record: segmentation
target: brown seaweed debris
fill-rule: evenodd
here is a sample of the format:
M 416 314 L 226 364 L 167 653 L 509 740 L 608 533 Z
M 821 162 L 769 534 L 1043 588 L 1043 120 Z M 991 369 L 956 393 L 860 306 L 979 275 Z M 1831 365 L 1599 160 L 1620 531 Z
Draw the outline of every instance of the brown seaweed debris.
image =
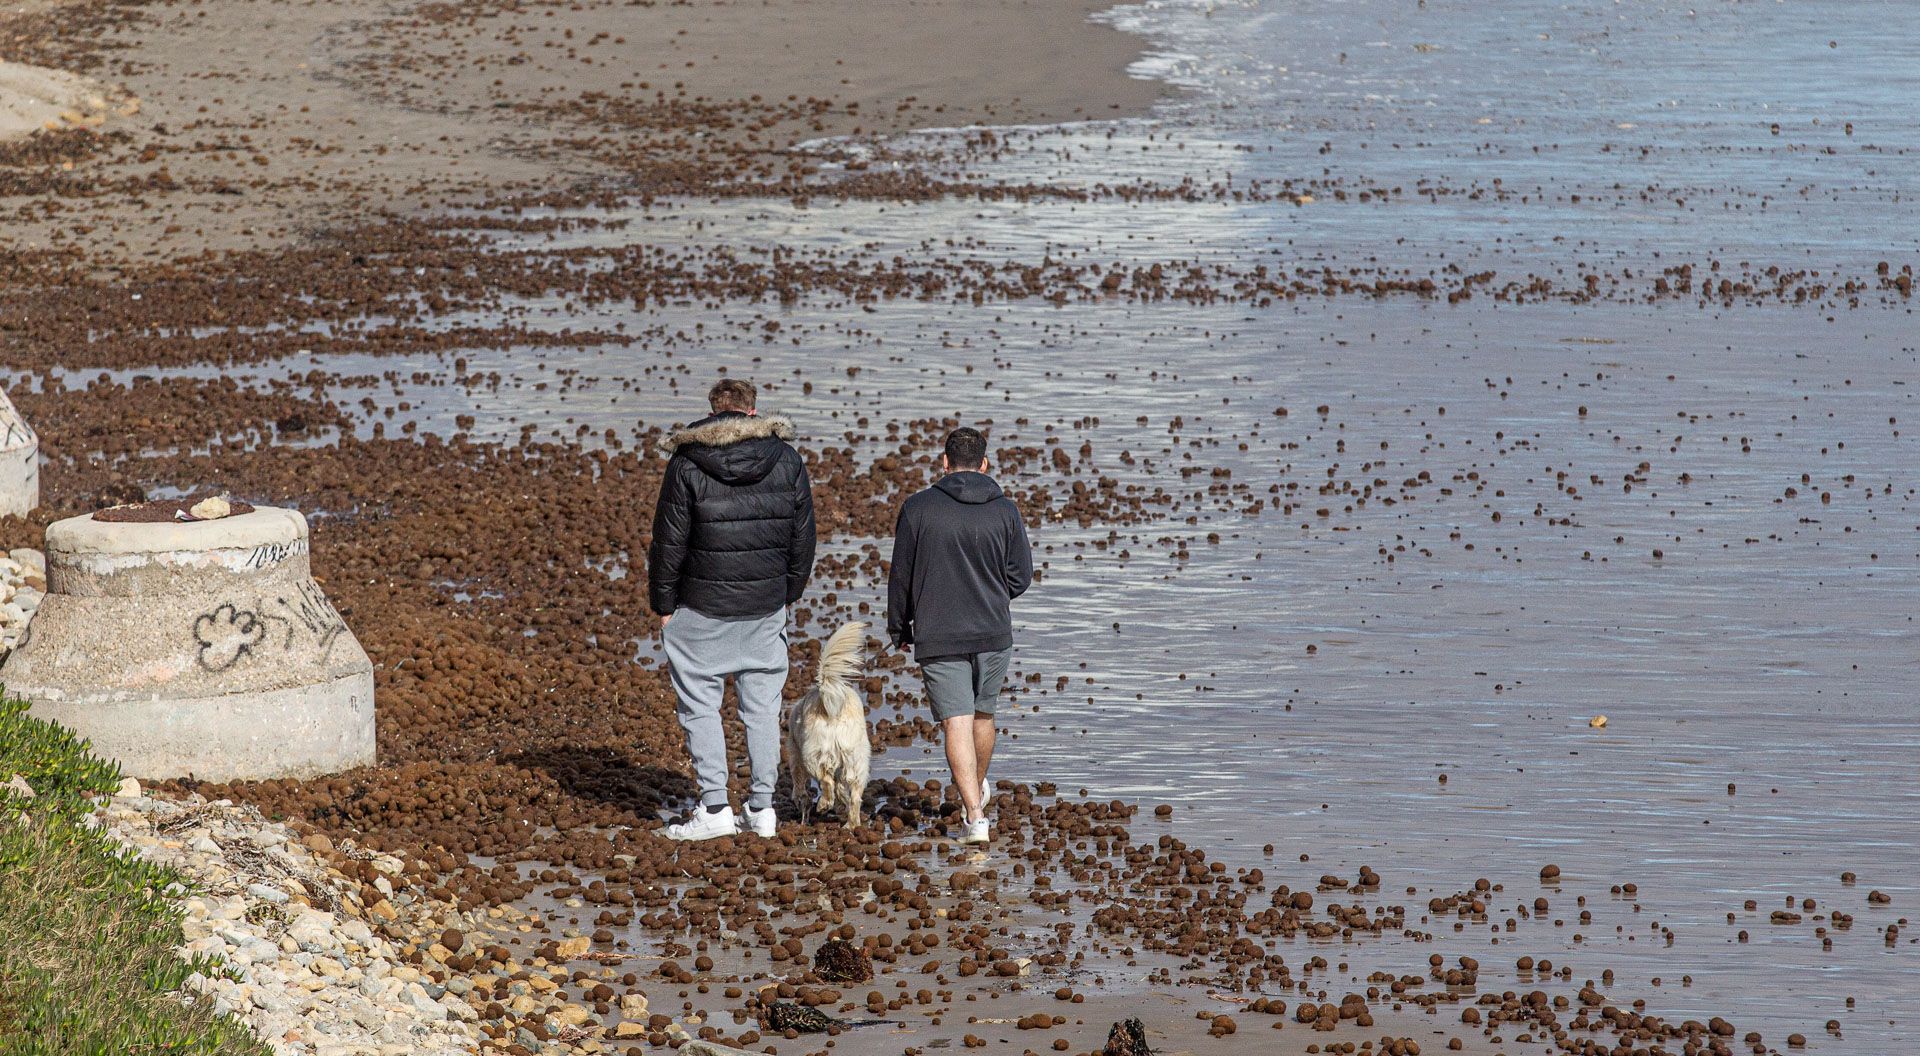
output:
M 814 957 L 814 971 L 827 981 L 856 983 L 870 981 L 874 974 L 871 959 L 865 950 L 842 939 L 829 939 L 821 944 Z
M 1153 1051 L 1147 1042 L 1144 1025 L 1137 1016 L 1113 1023 L 1101 1056 L 1153 1056 Z
M 844 1025 L 842 1021 L 816 1008 L 792 1003 L 776 1002 L 767 1007 L 764 1018 L 767 1026 L 770 1030 L 782 1032 L 793 1031 L 800 1033 L 820 1033 Z
M 170 523 L 178 521 L 194 521 L 207 519 L 191 512 L 200 503 L 215 496 L 208 494 L 171 499 L 153 500 L 109 507 L 94 513 L 94 521 L 109 523 Z M 229 516 L 238 516 L 253 512 L 255 506 L 238 500 L 228 500 Z

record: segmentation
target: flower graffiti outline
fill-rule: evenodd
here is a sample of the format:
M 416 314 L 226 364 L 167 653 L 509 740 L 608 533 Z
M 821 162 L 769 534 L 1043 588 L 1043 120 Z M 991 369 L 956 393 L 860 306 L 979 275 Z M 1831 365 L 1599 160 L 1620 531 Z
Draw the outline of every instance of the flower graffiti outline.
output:
M 197 658 L 202 668 L 210 672 L 222 672 L 231 668 L 266 637 L 267 625 L 255 612 L 241 609 L 232 603 L 224 603 L 197 617 L 194 626 L 194 636 L 200 647 Z

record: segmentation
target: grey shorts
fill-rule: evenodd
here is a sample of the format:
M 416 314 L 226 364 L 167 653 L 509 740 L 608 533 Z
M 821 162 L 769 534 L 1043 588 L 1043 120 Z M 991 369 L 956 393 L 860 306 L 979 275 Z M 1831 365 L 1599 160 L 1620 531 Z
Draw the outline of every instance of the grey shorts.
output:
M 1010 648 L 995 651 L 924 658 L 920 662 L 928 699 L 936 720 L 941 721 L 974 713 L 995 714 L 998 694 L 1004 684 L 1010 661 Z

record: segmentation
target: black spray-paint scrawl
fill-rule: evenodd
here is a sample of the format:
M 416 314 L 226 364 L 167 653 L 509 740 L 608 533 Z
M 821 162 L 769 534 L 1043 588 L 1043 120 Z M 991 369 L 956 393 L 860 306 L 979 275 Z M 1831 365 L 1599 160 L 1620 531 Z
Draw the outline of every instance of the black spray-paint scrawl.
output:
M 266 634 L 266 625 L 255 613 L 240 609 L 231 603 L 224 603 L 195 619 L 194 636 L 200 647 L 197 660 L 206 671 L 219 672 L 229 669 L 263 640 Z

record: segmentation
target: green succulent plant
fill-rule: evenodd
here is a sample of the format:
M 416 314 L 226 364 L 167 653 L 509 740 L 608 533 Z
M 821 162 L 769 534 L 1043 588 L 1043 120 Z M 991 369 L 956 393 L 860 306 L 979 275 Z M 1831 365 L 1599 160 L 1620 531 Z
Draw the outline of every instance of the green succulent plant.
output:
M 121 779 L 118 767 L 91 754 L 88 743 L 57 725 L 30 717 L 24 701 L 0 697 L 0 785 L 20 775 L 35 794 L 30 798 L 0 789 L 0 1053 L 22 1056 L 67 1056 L 145 1053 L 190 1056 L 266 1056 L 271 1051 L 238 1018 L 216 1012 L 205 998 L 182 992 L 194 976 L 232 978 L 232 969 L 209 957 L 184 958 L 174 951 L 184 943 L 179 896 L 196 887 L 179 872 L 146 861 L 85 821 L 94 797 L 115 792 Z

